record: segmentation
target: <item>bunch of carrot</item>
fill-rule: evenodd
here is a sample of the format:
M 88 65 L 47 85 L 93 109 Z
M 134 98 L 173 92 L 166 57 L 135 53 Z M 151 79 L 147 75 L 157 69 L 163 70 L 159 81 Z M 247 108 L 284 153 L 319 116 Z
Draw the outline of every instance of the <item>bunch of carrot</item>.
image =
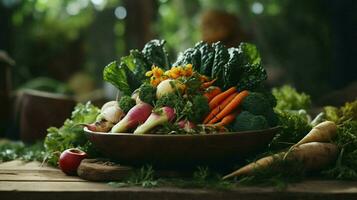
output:
M 238 113 L 237 108 L 242 102 L 245 97 L 249 94 L 247 90 L 245 90 L 238 92 L 236 88 L 232 87 L 223 92 L 217 87 L 211 86 L 210 89 L 205 95 L 209 101 L 210 113 L 206 117 L 203 122 L 203 124 L 213 124 L 219 126 L 225 126 L 229 124 L 234 121 Z

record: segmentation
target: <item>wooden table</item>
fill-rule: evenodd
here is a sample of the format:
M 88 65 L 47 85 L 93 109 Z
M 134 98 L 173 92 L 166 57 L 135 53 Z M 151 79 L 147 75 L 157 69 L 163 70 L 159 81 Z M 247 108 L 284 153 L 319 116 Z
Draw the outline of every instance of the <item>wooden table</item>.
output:
M 15 200 L 29 199 L 40 200 L 60 199 L 65 200 L 80 199 L 87 200 L 128 199 L 151 200 L 166 199 L 181 200 L 185 199 L 214 200 L 223 199 L 228 200 L 232 199 L 251 200 L 277 200 L 281 199 L 296 200 L 309 200 L 313 199 L 330 200 L 357 200 L 357 182 L 324 181 L 312 180 L 289 186 L 285 191 L 279 191 L 274 188 L 268 187 L 238 187 L 229 191 L 220 191 L 200 189 L 160 188 L 141 188 L 137 187 L 119 188 L 114 188 L 105 183 L 97 183 L 85 181 L 77 177 L 71 177 L 65 175 L 57 169 L 49 167 L 40 167 L 40 163 L 36 162 L 24 163 L 20 161 L 13 161 L 0 164 L 0 200 L 10 199 Z

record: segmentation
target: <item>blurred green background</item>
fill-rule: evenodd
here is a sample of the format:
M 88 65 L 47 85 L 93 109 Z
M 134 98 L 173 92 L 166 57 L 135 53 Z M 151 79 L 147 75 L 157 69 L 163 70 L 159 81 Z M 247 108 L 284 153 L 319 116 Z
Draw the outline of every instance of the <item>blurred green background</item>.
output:
M 356 81 L 357 29 L 357 1 L 349 0 L 303 0 L 297 1 L 287 0 L 161 0 L 0 0 L 0 49 L 5 50 L 17 63 L 12 69 L 14 87 L 17 88 L 36 77 L 49 77 L 62 82 L 83 82 L 78 80 L 87 80 L 87 90 L 101 88 L 103 83 L 101 73 L 106 64 L 126 54 L 129 49 L 137 48 L 141 49 L 147 41 L 153 38 L 161 38 L 166 40 L 170 51 L 174 54 L 194 45 L 197 41 L 204 40 L 211 42 L 222 40 L 228 46 L 236 46 L 242 41 L 253 42 L 258 46 L 270 78 L 268 82 L 271 87 L 288 83 L 310 94 L 316 99 L 328 95 L 330 91 L 348 87 Z

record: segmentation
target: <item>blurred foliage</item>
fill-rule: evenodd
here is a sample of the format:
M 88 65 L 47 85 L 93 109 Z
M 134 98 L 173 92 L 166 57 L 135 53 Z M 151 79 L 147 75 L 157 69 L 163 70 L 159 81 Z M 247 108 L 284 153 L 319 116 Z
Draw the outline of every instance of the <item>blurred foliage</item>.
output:
M 152 27 L 155 37 L 166 39 L 171 56 L 193 45 L 202 38 L 201 27 L 202 17 L 207 11 L 212 10 L 224 11 L 238 17 L 239 26 L 247 37 L 241 37 L 256 44 L 261 54 L 265 67 L 280 69 L 284 72 L 276 84 L 289 83 L 315 97 L 326 93 L 332 86 L 331 79 L 333 75 L 332 57 L 333 47 L 331 21 L 332 20 L 331 11 L 332 6 L 323 0 L 301 0 L 298 5 L 292 0 L 238 0 L 155 0 L 152 12 L 156 13 L 156 18 L 152 23 Z M 109 57 L 120 57 L 126 52 L 129 41 L 125 39 L 126 31 L 126 20 L 116 19 L 115 14 L 117 6 L 125 6 L 128 2 L 123 0 L 0 0 L 0 4 L 13 9 L 12 20 L 14 27 L 14 56 L 18 65 L 18 75 L 26 80 L 34 75 L 48 75 L 43 68 L 45 63 L 51 66 L 58 65 L 75 70 L 84 66 L 100 80 L 99 73 L 108 62 Z M 72 59 L 72 62 L 65 62 L 62 58 Z M 59 74 L 56 70 L 53 74 Z
M 224 0 L 220 1 L 210 0 L 160 0 L 158 21 L 155 27 L 160 36 L 166 39 L 172 50 L 178 52 L 190 46 L 193 46 L 200 38 L 200 18 L 205 11 L 210 10 L 222 10 L 235 15 L 239 18 L 240 24 L 250 40 L 257 45 L 261 53 L 266 67 L 271 67 L 283 69 L 284 75 L 281 80 L 292 84 L 298 88 L 316 96 L 324 93 L 330 88 L 329 81 L 331 77 L 331 37 L 329 9 L 328 4 L 322 0 L 311 1 L 307 0 L 300 1 L 299 4 L 291 0 L 267 0 L 263 1 L 251 0 Z M 319 77 L 318 81 L 315 77 Z

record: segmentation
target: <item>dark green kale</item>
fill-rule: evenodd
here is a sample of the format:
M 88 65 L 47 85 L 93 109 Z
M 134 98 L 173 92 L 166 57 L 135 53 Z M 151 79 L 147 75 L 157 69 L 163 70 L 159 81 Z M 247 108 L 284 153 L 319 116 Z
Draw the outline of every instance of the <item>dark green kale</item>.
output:
M 235 48 L 229 48 L 228 50 L 229 56 L 229 60 L 226 64 L 223 71 L 224 77 L 224 88 L 229 88 L 229 87 L 237 85 L 237 84 L 240 79 L 242 75 L 243 71 L 242 67 L 243 67 L 242 63 L 243 59 L 241 59 L 241 54 L 239 53 L 239 49 Z
M 215 83 L 217 86 L 222 87 L 224 86 L 223 71 L 225 64 L 228 62 L 229 58 L 229 54 L 227 49 L 221 42 L 217 42 L 212 45 L 215 51 L 215 54 L 212 68 L 211 77 L 213 78 L 217 78 L 217 80 Z
M 168 54 L 164 46 L 166 42 L 165 40 L 160 40 L 156 39 L 149 41 L 144 47 L 142 51 L 142 52 L 147 61 L 150 65 L 154 65 L 164 69 L 167 69 L 171 67 L 171 65 L 169 59 Z
M 141 85 L 139 89 L 139 97 L 141 101 L 151 104 L 155 104 L 154 103 L 156 99 L 156 88 L 152 86 L 152 85 L 148 83 L 145 83 Z
M 129 96 L 122 96 L 118 102 L 118 105 L 121 110 L 125 113 L 127 113 L 130 109 L 136 105 L 136 103 L 134 99 L 133 99 Z
M 201 60 L 200 73 L 207 76 L 211 76 L 212 68 L 214 60 L 215 51 L 214 50 L 210 44 L 205 43 L 201 45 L 200 44 Z
M 268 123 L 264 116 L 260 115 L 254 115 L 251 113 L 247 111 L 242 111 L 237 117 L 233 125 L 233 130 L 236 131 L 243 131 L 258 130 L 265 129 L 269 127 Z
M 201 63 L 200 65 L 201 59 L 201 53 L 199 49 L 191 48 L 188 49 L 183 52 L 185 53 L 183 53 L 179 56 L 177 60 L 173 65 L 176 66 L 183 66 L 187 64 L 192 64 L 193 69 L 197 71 L 199 70 Z
M 241 59 L 243 59 L 243 67 L 242 65 L 243 72 L 241 76 L 237 85 L 237 89 L 240 90 L 252 90 L 257 88 L 261 86 L 263 82 L 267 79 L 267 74 L 265 70 L 262 66 L 260 56 L 258 51 L 255 45 L 247 43 L 242 43 L 239 45 L 239 49 L 242 55 L 241 54 Z

